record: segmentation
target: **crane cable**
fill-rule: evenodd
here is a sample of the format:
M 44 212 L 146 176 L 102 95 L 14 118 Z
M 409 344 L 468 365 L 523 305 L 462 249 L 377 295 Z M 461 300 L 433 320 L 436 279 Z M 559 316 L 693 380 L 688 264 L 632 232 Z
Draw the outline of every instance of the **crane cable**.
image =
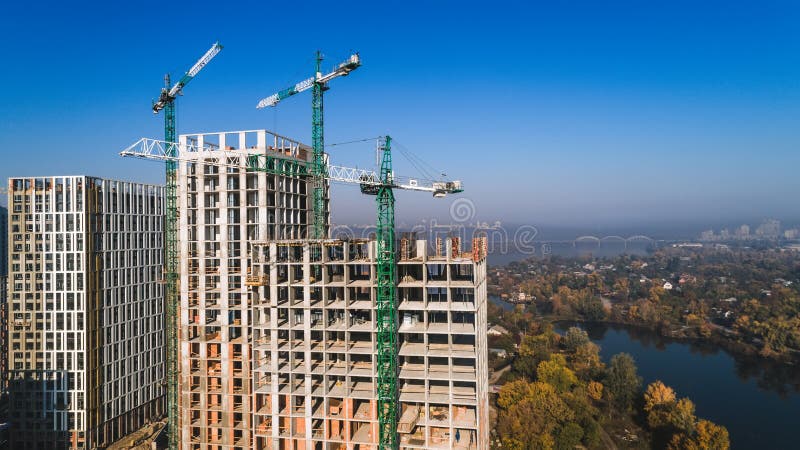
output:
M 446 175 L 431 164 L 412 152 L 406 147 L 394 140 L 393 142 L 395 147 L 416 170 L 425 177 L 430 180 L 440 179 Z M 327 147 L 333 147 L 359 143 L 381 139 L 382 135 L 377 137 L 373 137 L 335 143 L 324 145 Z
M 355 140 L 336 143 L 328 144 L 324 145 L 327 147 L 331 147 L 344 145 L 357 143 L 371 141 L 376 140 L 381 138 L 380 136 L 378 137 L 373 137 Z
M 395 146 L 400 152 L 414 167 L 431 180 L 434 180 L 446 175 L 429 163 L 424 160 L 420 157 L 412 152 L 404 146 L 396 141 L 394 141 Z M 434 173 L 440 174 L 438 177 L 432 174 Z

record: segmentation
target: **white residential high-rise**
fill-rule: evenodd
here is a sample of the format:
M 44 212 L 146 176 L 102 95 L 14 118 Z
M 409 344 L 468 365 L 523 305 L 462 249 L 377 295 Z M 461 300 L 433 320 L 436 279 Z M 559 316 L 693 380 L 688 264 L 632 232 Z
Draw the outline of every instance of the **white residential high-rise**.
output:
M 164 371 L 163 286 L 158 282 L 162 278 L 164 199 L 163 187 L 80 176 L 10 178 L 8 200 L 10 210 L 9 305 L 8 358 L 12 449 L 92 449 L 108 445 L 163 414 Z

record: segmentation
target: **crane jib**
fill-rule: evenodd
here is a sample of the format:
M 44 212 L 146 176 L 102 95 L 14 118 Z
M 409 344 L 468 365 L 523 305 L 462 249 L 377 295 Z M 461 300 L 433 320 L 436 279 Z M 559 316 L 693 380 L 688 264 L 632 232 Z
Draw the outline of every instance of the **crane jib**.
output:
M 324 84 L 336 77 L 347 75 L 361 65 L 361 61 L 358 54 L 353 54 L 344 62 L 340 64 L 336 69 L 329 73 L 322 75 L 318 72 L 314 76 L 297 83 L 295 85 L 263 99 L 257 104 L 256 108 L 259 109 L 269 106 L 275 106 L 280 101 L 286 98 L 304 91 L 310 89 L 315 83 Z
M 169 91 L 169 95 L 174 99 L 180 92 L 185 85 L 190 81 L 220 52 L 223 47 L 217 42 L 203 55 Z

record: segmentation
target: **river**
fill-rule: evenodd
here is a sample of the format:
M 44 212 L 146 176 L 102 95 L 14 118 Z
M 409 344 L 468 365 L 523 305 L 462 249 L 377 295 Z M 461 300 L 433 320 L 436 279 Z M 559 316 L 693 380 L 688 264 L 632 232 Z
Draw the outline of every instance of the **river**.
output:
M 603 360 L 607 363 L 614 354 L 625 352 L 633 356 L 646 385 L 655 380 L 660 380 L 675 389 L 679 397 L 688 397 L 696 404 L 698 416 L 726 426 L 730 434 L 732 449 L 799 449 L 797 425 L 800 418 L 800 367 L 787 365 L 750 357 L 734 356 L 708 343 L 693 343 L 671 340 L 646 329 L 603 324 L 576 324 L 588 332 L 590 338 L 600 346 Z M 557 329 L 564 331 L 574 323 L 563 322 L 557 324 Z
M 491 246 L 487 259 L 490 266 L 503 266 L 511 262 L 520 261 L 530 258 L 540 258 L 546 256 L 558 256 L 568 258 L 588 257 L 601 258 L 612 258 L 624 254 L 640 256 L 646 256 L 654 248 L 651 242 L 634 242 L 627 244 L 616 242 L 593 242 L 544 242 L 533 244 L 526 251 L 504 246 Z

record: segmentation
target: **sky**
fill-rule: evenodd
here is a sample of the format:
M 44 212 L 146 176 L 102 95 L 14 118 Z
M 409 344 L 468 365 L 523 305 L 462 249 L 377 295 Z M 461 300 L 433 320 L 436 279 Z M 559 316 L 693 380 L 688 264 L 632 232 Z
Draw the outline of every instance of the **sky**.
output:
M 0 177 L 79 174 L 163 183 L 161 164 L 118 157 L 118 152 L 142 137 L 163 138 L 163 119 L 149 110 L 168 71 L 176 80 L 218 39 L 225 48 L 185 89 L 177 104 L 179 133 L 266 128 L 310 143 L 310 93 L 302 93 L 267 111 L 254 108 L 258 100 L 312 75 L 315 50 L 324 52 L 326 69 L 358 50 L 364 65 L 349 76 L 332 81 L 325 95 L 325 143 L 337 143 L 389 134 L 402 147 L 466 186 L 463 194 L 442 200 L 418 193 L 398 192 L 397 222 L 449 221 L 456 206 L 468 206 L 470 220 L 537 225 L 626 227 L 753 222 L 767 216 L 800 223 L 798 203 L 800 151 L 800 3 L 789 1 L 689 1 L 652 2 L 611 0 L 603 2 L 451 2 L 140 2 L 5 2 L 0 19 L 3 67 L 0 73 Z M 334 223 L 372 223 L 375 201 L 347 185 L 333 187 Z M 335 165 L 372 167 L 375 142 L 329 147 Z M 397 151 L 395 169 L 398 175 L 420 175 Z

